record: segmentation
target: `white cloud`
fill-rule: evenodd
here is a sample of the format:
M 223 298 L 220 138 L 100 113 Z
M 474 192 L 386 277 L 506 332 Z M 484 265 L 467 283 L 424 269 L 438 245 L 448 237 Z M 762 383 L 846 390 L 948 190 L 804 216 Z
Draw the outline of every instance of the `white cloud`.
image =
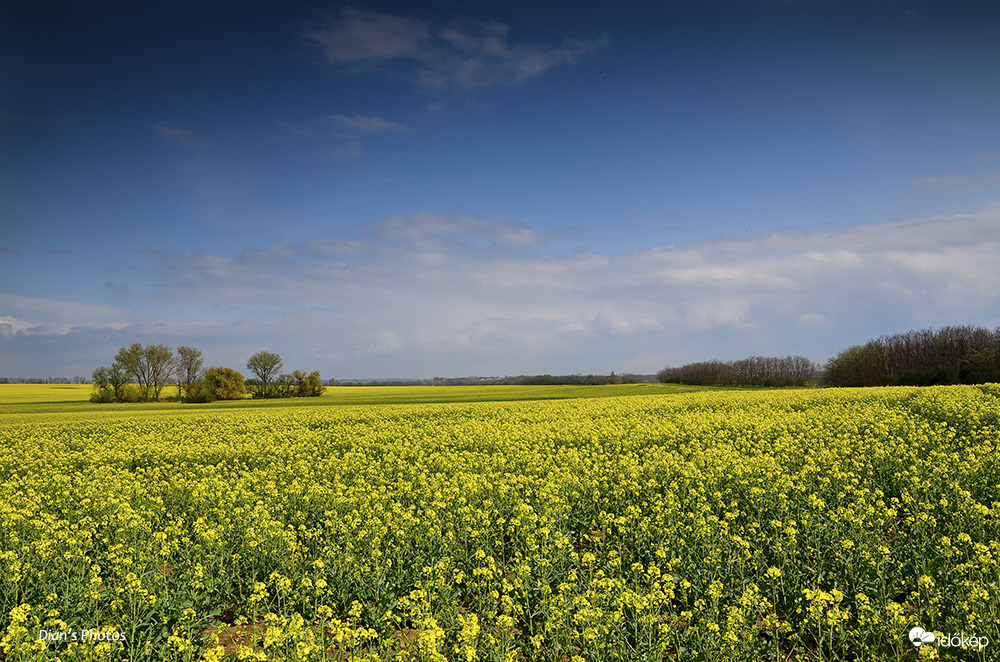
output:
M 385 219 L 360 238 L 320 238 L 300 244 L 280 244 L 231 255 L 149 253 L 160 263 L 155 306 L 133 319 L 114 309 L 0 294 L 0 324 L 11 324 L 7 337 L 47 323 L 47 332 L 131 318 L 133 341 L 164 337 L 218 351 L 235 366 L 257 350 L 269 346 L 300 368 L 318 360 L 332 362 L 322 370 L 355 376 L 420 376 L 533 372 L 620 371 L 652 372 L 666 364 L 711 358 L 731 359 L 751 355 L 803 353 L 821 362 L 844 347 L 881 334 L 947 324 L 1000 325 L 1000 272 L 995 266 L 1000 250 L 1000 208 L 999 204 L 974 214 L 849 227 L 827 233 L 776 233 L 748 238 L 700 241 L 621 254 L 543 255 L 546 235 L 516 221 L 461 215 L 425 214 Z M 163 310 L 176 311 L 166 323 Z
M 0 292 L 0 310 L 14 310 L 21 313 L 34 314 L 50 319 L 63 320 L 84 320 L 105 319 L 109 317 L 123 314 L 125 311 L 117 308 L 95 304 L 81 303 L 26 296 Z
M 321 48 L 327 61 L 334 66 L 353 72 L 380 70 L 392 65 L 407 63 L 413 66 L 412 79 L 423 87 L 437 89 L 453 87 L 467 89 L 502 84 L 516 84 L 541 75 L 560 64 L 572 64 L 577 57 L 602 47 L 606 40 L 565 40 L 557 45 L 523 44 L 510 43 L 508 37 L 509 27 L 500 23 L 476 21 L 457 22 L 442 27 L 411 17 L 403 17 L 345 7 L 339 17 L 326 19 L 320 26 L 306 32 L 305 37 Z
M 266 304 L 277 317 L 295 306 L 313 306 L 331 325 L 354 329 L 357 354 L 386 354 L 392 349 L 420 352 L 458 347 L 493 355 L 518 346 L 537 352 L 564 344 L 630 338 L 695 336 L 705 332 L 783 333 L 790 329 L 857 326 L 866 315 L 903 315 L 909 321 L 932 309 L 960 322 L 1000 306 L 1000 273 L 993 262 L 1000 251 L 1000 207 L 977 214 L 854 227 L 830 233 L 793 233 L 699 242 L 620 255 L 538 256 L 530 249 L 544 241 L 544 236 L 517 222 L 465 216 L 423 215 L 385 220 L 363 241 L 319 240 L 303 245 L 279 245 L 229 258 L 206 255 L 163 255 L 166 269 L 161 297 Z
M 83 329 L 103 329 L 118 330 L 131 326 L 126 322 L 110 320 L 106 321 L 82 320 L 78 322 L 63 322 L 55 321 L 35 322 L 7 315 L 0 315 L 0 339 L 10 339 L 16 335 L 33 336 L 56 336 L 67 335 Z

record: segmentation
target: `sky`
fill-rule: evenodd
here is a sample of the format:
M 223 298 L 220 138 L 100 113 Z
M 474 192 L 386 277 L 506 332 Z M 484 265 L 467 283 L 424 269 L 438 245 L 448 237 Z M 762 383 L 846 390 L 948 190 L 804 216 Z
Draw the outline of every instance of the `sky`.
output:
M 120 0 L 7 0 L 0 9 L 0 377 L 86 376 L 131 343 L 194 346 L 213 364 L 244 370 L 248 356 L 263 349 L 281 354 L 285 370 L 319 370 L 324 379 L 644 372 L 694 361 L 799 354 L 821 364 L 847 347 L 881 335 L 958 324 L 1000 327 L 1000 4 L 992 0 L 729 0 L 547 3 L 182 0 L 152 3 Z

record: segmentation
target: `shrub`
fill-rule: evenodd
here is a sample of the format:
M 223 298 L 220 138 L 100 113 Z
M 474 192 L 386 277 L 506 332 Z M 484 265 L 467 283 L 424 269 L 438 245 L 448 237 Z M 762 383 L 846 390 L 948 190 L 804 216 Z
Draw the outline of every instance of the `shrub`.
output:
M 106 387 L 101 388 L 96 388 L 90 397 L 90 402 L 95 403 L 109 403 L 114 402 L 114 394 L 112 390 Z
M 243 375 L 232 368 L 211 366 L 205 373 L 205 379 L 211 387 L 211 391 L 215 399 L 224 400 L 233 400 L 244 399 L 246 395 L 246 389 Z
M 198 378 L 189 387 L 183 402 L 192 403 L 206 403 L 215 401 L 217 399 L 215 386 L 211 381 L 206 378 Z

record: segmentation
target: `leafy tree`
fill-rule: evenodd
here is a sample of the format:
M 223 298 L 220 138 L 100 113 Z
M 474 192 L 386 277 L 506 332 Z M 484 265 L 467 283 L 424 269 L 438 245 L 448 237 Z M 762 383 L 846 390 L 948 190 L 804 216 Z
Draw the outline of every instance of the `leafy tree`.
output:
M 261 351 L 251 356 L 247 363 L 247 369 L 255 374 L 259 383 L 255 385 L 255 397 L 273 397 L 276 393 L 274 382 L 280 371 L 283 363 L 278 354 L 265 351 Z
M 109 379 L 108 374 L 110 370 L 106 367 L 102 366 L 95 369 L 92 374 L 92 380 L 96 389 L 99 390 L 104 390 L 109 388 Z
M 92 374 L 92 378 L 94 385 L 94 392 L 90 398 L 90 402 L 104 403 L 111 402 L 113 398 L 113 393 L 110 387 L 109 368 L 102 366 L 95 369 Z
M 970 326 L 951 326 L 935 330 L 927 329 L 879 337 L 864 344 L 847 348 L 827 363 L 825 373 L 825 383 L 836 386 L 915 385 L 948 384 L 962 382 L 968 383 L 988 379 L 992 373 L 989 365 L 991 353 L 1000 341 L 1000 329 L 992 331 L 983 328 Z
M 295 370 L 292 375 L 296 383 L 296 395 L 300 397 L 316 397 L 321 395 L 326 388 L 321 379 L 319 371 L 314 371 L 307 375 L 303 370 Z
M 121 402 L 128 400 L 129 382 L 129 374 L 120 363 L 114 362 L 109 369 L 107 375 L 110 386 L 114 393 L 114 400 Z
M 1000 382 L 1000 342 L 994 347 L 977 352 L 964 361 L 961 370 L 961 382 L 973 384 L 977 383 Z
M 297 394 L 296 380 L 291 375 L 285 374 L 281 374 L 274 382 L 272 386 L 272 393 L 274 397 L 282 398 L 291 397 Z
M 189 397 L 192 387 L 199 377 L 204 364 L 202 353 L 200 350 L 191 347 L 183 346 L 179 346 L 177 350 L 176 370 L 179 395 Z
M 105 403 L 114 401 L 118 402 L 135 401 L 136 397 L 129 387 L 130 374 L 117 360 L 109 367 L 102 366 L 94 370 L 92 377 L 95 387 L 95 392 L 91 397 L 91 401 Z
M 141 345 L 136 343 L 127 348 L 121 348 L 115 357 L 115 361 L 138 382 L 142 400 L 158 401 L 161 390 L 174 372 L 174 361 L 172 351 L 166 345 Z
M 232 400 L 243 399 L 246 394 L 245 381 L 243 375 L 232 368 L 212 366 L 205 371 L 204 380 L 209 384 L 212 395 L 218 400 Z

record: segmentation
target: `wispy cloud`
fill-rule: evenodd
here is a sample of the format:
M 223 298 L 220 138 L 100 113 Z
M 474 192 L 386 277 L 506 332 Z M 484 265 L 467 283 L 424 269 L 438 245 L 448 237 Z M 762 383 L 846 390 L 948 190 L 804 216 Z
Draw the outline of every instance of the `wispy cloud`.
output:
M 348 160 L 361 156 L 364 152 L 364 144 L 359 138 L 371 135 L 407 132 L 408 128 L 397 122 L 377 116 L 332 114 L 306 122 L 286 122 L 282 124 L 287 135 L 296 138 L 311 138 L 332 139 L 341 142 L 330 150 L 329 155 L 336 160 Z
M 918 178 L 912 181 L 912 186 L 917 192 L 971 193 L 995 190 L 1000 190 L 1000 173 L 982 176 L 956 175 Z
M 367 133 L 375 133 L 398 132 L 405 131 L 405 127 L 398 123 L 375 116 L 363 116 L 361 115 L 349 116 L 337 114 L 328 116 L 326 119 L 343 130 L 354 132 Z
M 330 149 L 330 156 L 336 160 L 349 160 L 360 156 L 364 153 L 363 144 L 359 141 L 350 141 L 346 143 Z
M 331 114 L 305 122 L 286 122 L 282 124 L 287 134 L 294 137 L 317 137 L 342 138 L 367 134 L 377 134 L 406 132 L 408 128 L 397 122 L 377 116 Z
M 196 132 L 192 130 L 179 127 L 170 122 L 164 121 L 153 123 L 149 128 L 150 130 L 161 138 L 165 142 L 169 143 L 186 145 L 201 148 L 207 146 L 207 141 Z
M 577 58 L 606 45 L 606 38 L 588 39 L 566 39 L 556 45 L 513 43 L 508 40 L 509 26 L 496 22 L 466 21 L 440 26 L 418 19 L 345 7 L 338 17 L 328 18 L 319 26 L 306 32 L 304 37 L 321 48 L 328 63 L 343 70 L 355 73 L 379 70 L 402 64 L 412 66 L 411 77 L 417 84 L 430 89 L 456 88 L 467 89 L 496 85 L 517 84 L 539 76 L 559 65 L 574 63 Z

